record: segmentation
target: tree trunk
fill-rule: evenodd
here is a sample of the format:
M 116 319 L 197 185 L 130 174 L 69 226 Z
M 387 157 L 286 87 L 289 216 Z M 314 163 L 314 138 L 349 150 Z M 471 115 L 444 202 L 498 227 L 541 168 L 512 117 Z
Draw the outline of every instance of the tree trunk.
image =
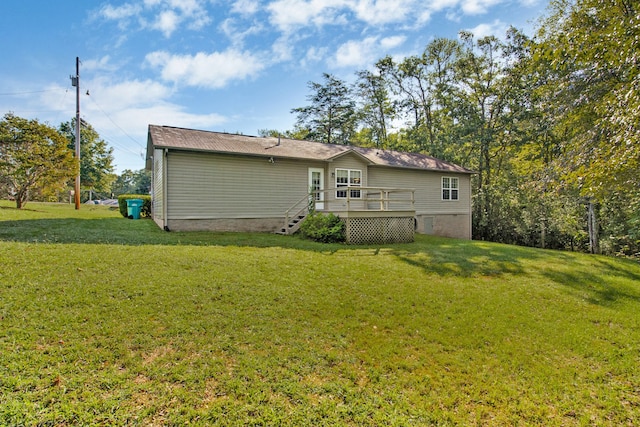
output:
M 595 254 L 599 254 L 600 252 L 599 242 L 598 235 L 598 224 L 595 207 L 593 202 L 590 199 L 588 202 L 588 222 L 589 244 L 589 249 L 590 253 Z
M 15 193 L 16 208 L 18 209 L 22 209 L 27 200 L 27 190 L 22 189 Z

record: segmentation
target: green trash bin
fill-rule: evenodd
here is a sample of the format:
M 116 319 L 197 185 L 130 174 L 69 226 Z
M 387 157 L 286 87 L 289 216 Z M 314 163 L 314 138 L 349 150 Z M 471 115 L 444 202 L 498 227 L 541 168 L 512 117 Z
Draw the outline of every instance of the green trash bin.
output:
M 129 218 L 134 219 L 139 219 L 141 210 L 143 204 L 143 200 L 141 199 L 128 199 L 127 202 L 127 213 Z

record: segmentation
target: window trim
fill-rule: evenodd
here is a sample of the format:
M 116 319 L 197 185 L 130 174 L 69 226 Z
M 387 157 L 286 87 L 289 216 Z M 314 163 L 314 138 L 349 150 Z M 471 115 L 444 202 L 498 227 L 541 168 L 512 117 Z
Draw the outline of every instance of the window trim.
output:
M 335 195 L 336 199 L 347 199 L 348 197 L 354 199 L 362 199 L 362 190 L 350 190 L 349 196 L 345 190 L 337 190 L 338 188 L 343 187 L 362 187 L 362 178 L 363 174 L 362 170 L 358 169 L 339 168 L 335 168 L 334 172 L 335 174 L 335 181 L 336 191 Z M 338 183 L 339 176 L 338 171 L 347 171 L 347 183 Z M 359 174 L 359 178 L 353 178 L 358 180 L 358 182 L 352 182 L 352 176 L 352 172 L 356 172 Z M 340 193 L 344 193 L 344 195 L 340 195 Z
M 448 202 L 458 202 L 460 199 L 460 182 L 459 177 L 449 176 L 441 176 L 441 200 Z M 449 185 L 445 186 L 445 180 L 448 180 L 448 184 Z M 447 197 L 444 195 L 447 194 Z

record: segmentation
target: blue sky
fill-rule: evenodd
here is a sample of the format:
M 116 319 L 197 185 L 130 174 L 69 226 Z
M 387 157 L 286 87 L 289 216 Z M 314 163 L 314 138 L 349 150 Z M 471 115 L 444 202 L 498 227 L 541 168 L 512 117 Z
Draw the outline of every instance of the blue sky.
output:
M 0 35 L 3 45 L 0 61 L 0 115 L 9 112 L 57 126 L 75 116 L 75 91 L 68 77 L 75 73 L 75 58 L 80 57 L 81 117 L 92 125 L 114 150 L 116 172 L 143 168 L 148 124 L 165 125 L 256 135 L 259 129 L 291 130 L 296 120 L 290 109 L 307 105 L 308 81 L 322 82 L 322 73 L 330 73 L 348 82 L 353 80 L 355 71 L 369 68 L 387 54 L 398 58 L 421 53 L 429 41 L 436 37 L 455 38 L 460 30 L 470 30 L 478 37 L 490 34 L 502 37 L 510 24 L 532 36 L 538 20 L 545 12 L 547 0 L 160 0 L 58 1 L 17 0 L 0 2 Z

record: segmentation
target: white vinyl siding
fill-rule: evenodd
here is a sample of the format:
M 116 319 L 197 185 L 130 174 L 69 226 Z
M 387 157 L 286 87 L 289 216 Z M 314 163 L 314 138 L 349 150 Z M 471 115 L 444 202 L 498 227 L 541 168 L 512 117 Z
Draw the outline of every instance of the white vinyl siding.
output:
M 470 174 L 460 174 L 455 177 L 458 178 L 459 203 L 454 203 L 442 200 L 442 172 L 380 167 L 370 167 L 368 173 L 368 186 L 374 187 L 401 188 L 415 188 L 415 209 L 417 214 L 429 213 L 434 214 L 471 214 L 470 199 Z

